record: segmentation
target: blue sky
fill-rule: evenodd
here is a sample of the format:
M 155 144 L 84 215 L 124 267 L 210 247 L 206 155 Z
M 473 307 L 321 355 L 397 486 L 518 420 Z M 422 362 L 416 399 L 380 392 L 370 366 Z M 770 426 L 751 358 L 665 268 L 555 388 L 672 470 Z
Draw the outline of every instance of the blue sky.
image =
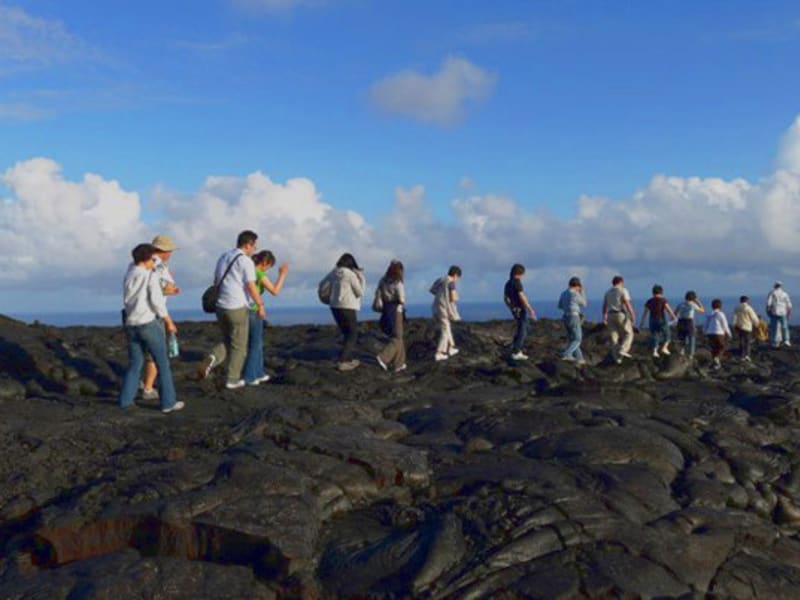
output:
M 658 176 L 746 181 L 753 186 L 774 175 L 783 140 L 800 110 L 800 6 L 792 2 L 616 2 L 285 0 L 174 0 L 168 1 L 0 0 L 0 173 L 7 171 L 0 197 L 20 206 L 29 201 L 7 174 L 17 164 L 42 157 L 56 164 L 63 179 L 78 185 L 89 172 L 136 195 L 142 210 L 128 231 L 170 230 L 164 211 L 165 197 L 196 202 L 209 176 L 244 178 L 258 171 L 281 185 L 298 176 L 313 181 L 316 197 L 338 211 L 352 210 L 377 229 L 396 207 L 397 190 L 423 186 L 425 207 L 441 227 L 466 227 L 453 202 L 502 197 L 525 215 L 549 214 L 558 224 L 577 218 L 582 195 L 628 204 Z M 581 268 L 571 249 L 561 262 L 557 251 L 541 267 Z M 498 250 L 485 269 L 504 271 L 508 252 Z M 776 253 L 762 256 L 766 264 L 795 252 L 779 244 Z M 0 212 L 0 228 L 12 231 L 21 223 Z M 100 264 L 93 280 L 111 275 L 110 265 Z M 0 287 L 20 286 L 19 277 L 0 279 Z M 309 264 L 299 269 L 311 283 L 315 271 Z M 522 257 L 533 265 L 539 256 Z

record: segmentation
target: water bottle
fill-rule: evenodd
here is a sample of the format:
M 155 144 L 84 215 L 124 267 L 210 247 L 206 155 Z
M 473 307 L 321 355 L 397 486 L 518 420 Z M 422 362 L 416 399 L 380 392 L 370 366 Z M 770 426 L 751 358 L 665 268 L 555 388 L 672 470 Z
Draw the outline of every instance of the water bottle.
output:
M 174 333 L 170 333 L 168 337 L 167 343 L 168 349 L 168 358 L 174 358 L 179 356 L 180 351 L 177 337 Z

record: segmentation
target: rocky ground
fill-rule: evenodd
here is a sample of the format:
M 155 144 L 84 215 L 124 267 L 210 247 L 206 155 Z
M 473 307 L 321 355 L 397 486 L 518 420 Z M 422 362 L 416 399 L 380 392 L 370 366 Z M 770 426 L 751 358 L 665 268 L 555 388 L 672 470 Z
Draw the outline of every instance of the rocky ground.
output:
M 118 328 L 57 328 L 0 320 L 0 599 L 257 598 L 798 598 L 800 581 L 800 470 L 796 456 L 800 438 L 800 371 L 795 349 L 758 349 L 750 365 L 731 355 L 719 372 L 711 370 L 709 353 L 701 349 L 694 365 L 675 355 L 654 360 L 637 337 L 637 358 L 622 365 L 607 363 L 604 334 L 591 324 L 586 329 L 587 368 L 557 361 L 556 350 L 564 343 L 559 322 L 536 322 L 529 344 L 530 361 L 514 365 L 507 358 L 512 323 L 462 324 L 455 331 L 461 354 L 444 363 L 432 362 L 434 329 L 428 321 L 411 321 L 408 334 L 409 370 L 399 375 L 382 372 L 373 362 L 347 374 L 333 369 L 339 339 L 332 327 L 269 328 L 266 359 L 274 381 L 259 387 L 227 392 L 218 377 L 197 382 L 196 365 L 218 337 L 214 323 L 179 323 L 183 355 L 174 363 L 178 392 L 187 409 L 163 416 L 153 401 L 124 412 L 115 403 L 126 361 L 124 333 Z M 367 360 L 383 341 L 373 326 L 364 330 L 359 344 Z

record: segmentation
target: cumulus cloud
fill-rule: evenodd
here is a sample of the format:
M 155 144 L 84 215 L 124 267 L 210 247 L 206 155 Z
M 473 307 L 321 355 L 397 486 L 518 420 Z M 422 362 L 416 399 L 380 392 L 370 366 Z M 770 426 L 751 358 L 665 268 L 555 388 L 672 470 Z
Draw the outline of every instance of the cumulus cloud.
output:
M 462 58 L 450 56 L 444 60 L 438 72 L 428 75 L 411 70 L 406 70 L 389 76 L 374 84 L 370 91 L 370 98 L 375 107 L 384 112 L 413 118 L 425 122 L 440 125 L 448 125 L 458 121 L 463 117 L 469 106 L 485 101 L 492 94 L 496 81 L 496 75 Z
M 784 166 L 760 181 L 656 175 L 631 196 L 620 200 L 587 195 L 577 200 L 573 216 L 566 218 L 527 208 L 517 200 L 502 195 L 477 193 L 468 186 L 451 203 L 452 216 L 444 221 L 435 215 L 421 185 L 395 190 L 393 207 L 374 222 L 325 200 L 312 180 L 301 177 L 278 183 L 260 171 L 244 176 L 211 176 L 192 194 L 179 194 L 163 187 L 154 191 L 148 201 L 152 216 L 145 223 L 140 196 L 99 175 L 88 174 L 78 181 L 66 181 L 57 163 L 42 158 L 21 162 L 6 171 L 0 180 L 11 193 L 0 204 L 0 290 L 38 290 L 43 286 L 76 285 L 87 289 L 116 288 L 133 245 L 158 233 L 173 234 L 181 249 L 173 259 L 182 286 L 197 289 L 208 284 L 216 257 L 234 244 L 237 233 L 246 227 L 260 233 L 260 245 L 292 264 L 292 278 L 286 294 L 302 305 L 315 302 L 312 288 L 343 251 L 353 252 L 366 267 L 373 284 L 391 258 L 400 257 L 407 265 L 410 288 L 421 301 L 432 276 L 455 262 L 464 268 L 464 297 L 491 299 L 511 263 L 526 263 L 534 297 L 551 297 L 572 273 L 581 275 L 599 295 L 614 272 L 623 272 L 630 287 L 643 293 L 655 280 L 668 285 L 674 295 L 685 286 L 721 294 L 759 291 L 777 276 L 790 282 L 799 272 L 792 267 L 800 257 L 800 173 L 786 160 L 800 139 L 800 130 L 795 122 L 782 141 L 779 162 Z

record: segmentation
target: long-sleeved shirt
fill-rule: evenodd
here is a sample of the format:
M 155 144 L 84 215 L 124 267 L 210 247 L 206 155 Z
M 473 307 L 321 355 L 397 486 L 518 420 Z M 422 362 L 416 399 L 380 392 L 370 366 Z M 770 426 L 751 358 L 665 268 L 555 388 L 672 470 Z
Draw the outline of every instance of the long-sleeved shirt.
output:
M 587 306 L 587 301 L 583 292 L 573 288 L 568 288 L 560 296 L 558 304 L 558 308 L 562 310 L 565 316 L 581 314 L 581 307 Z
M 783 316 L 788 315 L 792 308 L 791 300 L 787 292 L 784 291 L 782 287 L 772 289 L 767 298 L 767 312 L 777 316 Z
M 168 315 L 165 300 L 158 277 L 153 275 L 152 271 L 140 266 L 131 263 L 125 276 L 123 284 L 123 300 L 126 317 L 125 324 L 129 326 L 137 326 L 146 324 L 158 317 L 164 318 Z
M 708 335 L 726 335 L 732 338 L 726 315 L 719 309 L 715 309 L 708 317 L 706 322 L 705 333 Z

